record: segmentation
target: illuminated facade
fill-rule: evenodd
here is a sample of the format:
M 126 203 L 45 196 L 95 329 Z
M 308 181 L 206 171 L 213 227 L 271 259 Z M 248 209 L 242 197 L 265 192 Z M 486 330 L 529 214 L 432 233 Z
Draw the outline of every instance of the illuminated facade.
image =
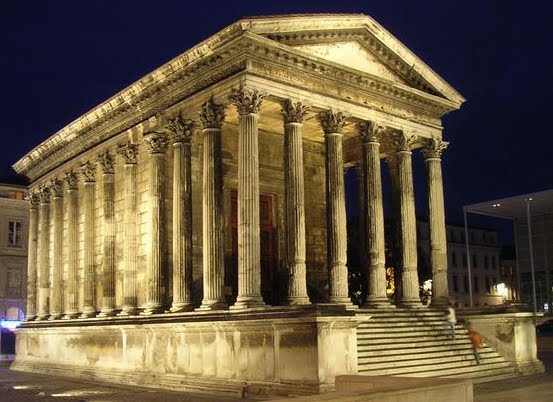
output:
M 26 186 L 4 183 L 0 183 L 0 311 L 0 319 L 14 321 L 21 319 L 26 309 L 27 277 L 27 250 L 29 231 L 29 205 L 25 198 L 27 194 Z
M 363 308 L 391 308 L 386 292 L 384 233 L 380 160 L 389 162 L 402 272 L 402 307 L 421 308 L 418 287 L 415 212 L 411 152 L 423 151 L 428 180 L 429 233 L 432 243 L 431 264 L 436 306 L 448 301 L 446 238 L 440 157 L 447 144 L 442 139 L 442 115 L 459 108 L 465 99 L 374 20 L 364 15 L 308 15 L 252 18 L 238 21 L 162 66 L 59 131 L 16 163 L 14 168 L 31 179 L 28 320 L 19 331 L 15 369 L 56 372 L 157 386 L 215 391 L 264 389 L 310 393 L 332 389 L 336 375 L 357 373 L 357 325 L 368 318 L 352 306 L 348 293 L 344 165 L 358 165 L 363 173 L 363 213 L 367 238 L 367 274 L 370 289 Z

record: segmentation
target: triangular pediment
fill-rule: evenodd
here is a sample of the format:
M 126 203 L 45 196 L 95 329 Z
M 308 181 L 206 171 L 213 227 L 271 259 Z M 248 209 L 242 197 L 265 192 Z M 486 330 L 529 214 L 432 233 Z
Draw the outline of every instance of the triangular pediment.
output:
M 402 84 L 408 85 L 407 81 L 401 77 L 394 71 L 383 63 L 374 55 L 362 47 L 358 42 L 352 41 L 346 42 L 337 42 L 314 44 L 307 44 L 292 46 L 294 48 L 307 53 L 332 62 L 376 76 L 390 80 Z

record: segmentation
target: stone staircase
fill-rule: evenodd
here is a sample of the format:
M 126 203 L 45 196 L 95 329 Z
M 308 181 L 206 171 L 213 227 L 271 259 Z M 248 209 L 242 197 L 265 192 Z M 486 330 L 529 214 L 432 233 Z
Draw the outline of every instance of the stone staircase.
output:
M 444 311 L 429 308 L 411 309 L 398 309 L 359 309 L 356 314 L 360 316 L 366 315 L 372 317 L 359 325 L 357 332 L 358 358 L 358 370 L 361 375 L 387 376 L 468 378 L 476 382 L 490 381 L 516 376 L 514 365 L 507 361 L 488 345 L 480 349 L 481 365 L 476 365 L 466 328 L 459 324 L 456 325 L 456 340 L 451 340 L 448 326 L 444 324 Z

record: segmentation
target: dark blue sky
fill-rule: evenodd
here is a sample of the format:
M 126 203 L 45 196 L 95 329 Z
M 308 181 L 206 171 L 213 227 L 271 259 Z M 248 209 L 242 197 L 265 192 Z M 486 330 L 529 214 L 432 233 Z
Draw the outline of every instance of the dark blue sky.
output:
M 243 16 L 270 14 L 329 12 L 363 13 L 372 16 L 468 99 L 463 107 L 445 118 L 444 138 L 452 143 L 443 158 L 447 216 L 452 220 L 460 221 L 462 204 L 553 188 L 552 130 L 550 121 L 553 117 L 553 36 L 550 32 L 553 12 L 549 2 L 544 1 L 335 1 L 205 1 L 189 7 L 184 1 L 150 0 L 41 1 L 9 0 L 4 2 L 0 16 L 0 69 L 3 80 L 1 107 L 3 145 L 0 149 L 0 177 L 10 174 L 12 164 L 35 146 L 74 119 L 160 65 Z M 424 168 L 421 160 L 415 159 L 417 198 L 424 200 Z

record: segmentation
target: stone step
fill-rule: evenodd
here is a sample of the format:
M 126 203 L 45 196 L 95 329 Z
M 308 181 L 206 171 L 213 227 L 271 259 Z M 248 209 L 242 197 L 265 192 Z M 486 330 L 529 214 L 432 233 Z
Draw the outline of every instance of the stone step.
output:
M 372 368 L 364 365 L 359 367 L 358 371 L 364 374 L 369 373 L 373 375 L 403 375 L 408 374 L 413 375 L 417 373 L 421 376 L 440 376 L 457 373 L 471 371 L 466 369 L 469 368 L 475 371 L 490 369 L 505 369 L 503 368 L 513 369 L 509 363 L 504 361 L 485 362 L 485 357 L 480 365 L 476 365 L 473 359 L 467 359 L 460 361 L 455 361 L 437 364 L 435 363 L 412 365 L 401 366 L 381 368 Z
M 376 359 L 367 361 L 366 359 L 359 359 L 358 364 L 366 368 L 375 369 L 390 369 L 394 368 L 419 367 L 425 365 L 431 365 L 442 366 L 447 365 L 456 366 L 456 363 L 464 364 L 467 360 L 474 361 L 473 353 L 468 353 L 466 354 L 459 354 L 451 356 L 426 357 L 418 358 L 405 358 L 401 360 L 391 361 L 380 361 Z M 486 362 L 490 364 L 495 363 L 505 363 L 504 359 L 496 354 L 488 356 L 481 354 L 482 360 L 486 359 Z
M 367 348 L 368 347 L 358 348 L 358 355 L 363 357 L 378 356 L 393 356 L 399 359 L 403 355 L 413 353 L 421 353 L 421 354 L 434 352 L 439 353 L 444 353 L 449 351 L 453 352 L 457 352 L 465 350 L 472 350 L 465 345 L 460 344 L 458 345 L 441 345 L 437 346 L 431 345 L 427 345 L 420 347 L 415 347 L 400 349 L 395 347 L 387 349 Z
M 397 361 L 402 359 L 411 360 L 416 359 L 420 360 L 428 358 L 438 357 L 463 356 L 468 355 L 472 356 L 473 353 L 471 348 L 461 347 L 463 348 L 420 348 L 409 352 L 411 353 L 398 353 L 392 350 L 388 351 L 390 353 L 385 354 L 381 353 L 384 351 L 375 351 L 372 353 L 368 351 L 358 351 L 359 363 L 371 362 L 375 361 L 376 362 Z M 489 351 L 481 351 L 480 355 L 490 355 L 494 353 L 498 356 L 497 352 L 490 349 Z
M 436 336 L 435 334 L 421 333 L 420 334 L 414 333 L 410 336 L 397 336 L 393 334 L 383 334 L 382 336 L 374 337 L 370 336 L 366 337 L 358 337 L 358 345 L 381 345 L 390 344 L 413 343 L 420 344 L 426 342 L 437 342 L 441 344 L 448 342 L 455 344 L 459 343 L 470 344 L 470 341 L 465 337 L 456 337 L 455 341 L 447 336 Z
M 513 367 L 509 365 L 487 365 L 483 364 L 477 365 L 473 362 L 470 364 L 462 367 L 450 368 L 445 369 L 440 367 L 435 368 L 425 371 L 420 371 L 416 372 L 407 370 L 403 372 L 398 371 L 398 373 L 393 376 L 412 377 L 431 377 L 454 378 L 462 378 L 473 379 L 476 383 L 476 379 L 480 379 L 478 382 L 492 381 L 490 378 L 507 378 L 516 376 L 516 373 Z M 368 375 L 384 375 L 378 369 L 373 372 L 364 372 L 359 374 Z
M 408 334 L 409 332 L 414 330 L 418 331 L 431 332 L 436 332 L 438 333 L 445 332 L 449 334 L 450 330 L 446 325 L 443 324 L 439 325 L 400 325 L 392 327 L 383 325 L 365 326 L 357 328 L 357 334 L 376 334 L 388 332 L 400 333 L 404 333 Z M 459 327 L 455 326 L 456 333 L 467 335 L 469 333 L 464 328 L 460 326 Z

